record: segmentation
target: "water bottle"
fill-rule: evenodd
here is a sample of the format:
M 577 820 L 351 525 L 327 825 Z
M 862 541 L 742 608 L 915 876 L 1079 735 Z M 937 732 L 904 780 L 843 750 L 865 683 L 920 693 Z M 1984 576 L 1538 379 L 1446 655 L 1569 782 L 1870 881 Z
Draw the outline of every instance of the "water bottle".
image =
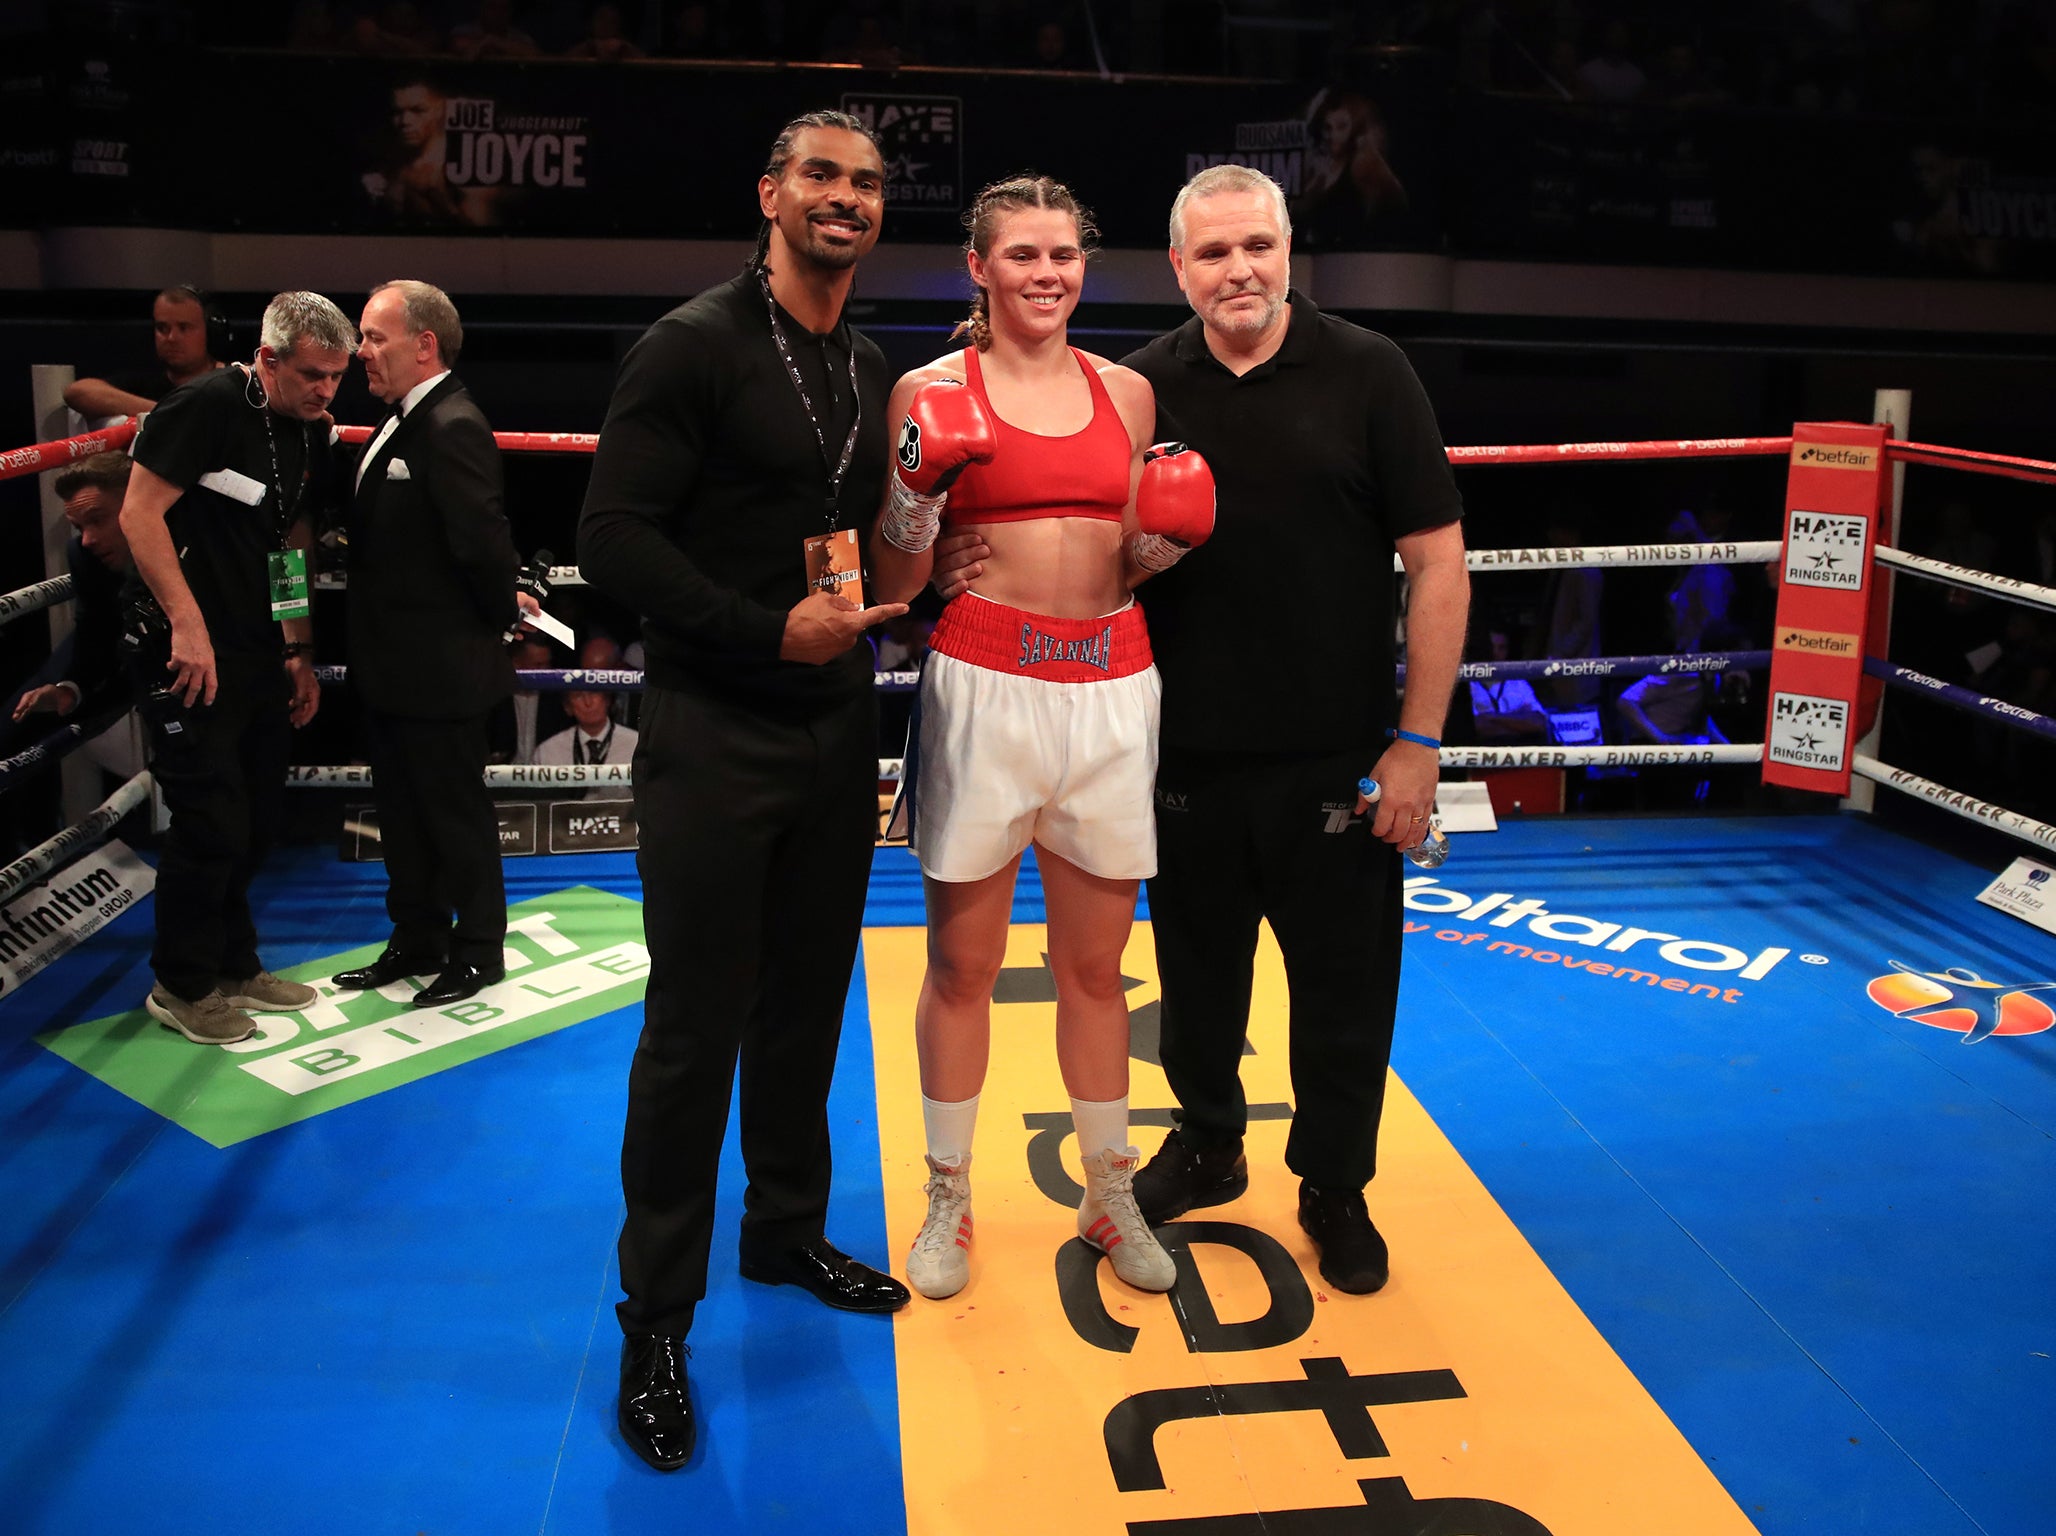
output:
M 1415 847 L 1402 850 L 1405 857 L 1417 866 L 1426 869 L 1438 868 L 1448 857 L 1450 845 L 1446 835 L 1430 819 L 1425 840 Z M 1373 778 L 1365 777 L 1359 781 L 1358 790 L 1368 802 L 1374 804 L 1381 798 L 1382 788 Z

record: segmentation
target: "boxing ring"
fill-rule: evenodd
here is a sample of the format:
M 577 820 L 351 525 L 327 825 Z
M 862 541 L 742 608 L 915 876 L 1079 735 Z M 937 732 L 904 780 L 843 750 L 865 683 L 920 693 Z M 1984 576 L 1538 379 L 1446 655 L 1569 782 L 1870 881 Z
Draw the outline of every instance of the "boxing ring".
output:
M 702 1450 L 668 1480 L 636 1463 L 611 1430 L 617 1130 L 641 1010 L 637 881 L 625 853 L 510 859 L 509 981 L 426 1020 L 392 996 L 332 997 L 228 1050 L 196 1048 L 147 1021 L 147 896 L 0 994 L 1 1380 L 9 1529 L 70 1532 L 145 1517 L 161 1530 L 714 1530 L 1269 1532 L 2046 1532 L 2056 1511 L 2034 1449 L 2056 1406 L 2056 1251 L 2043 1194 L 2056 1170 L 2056 940 L 1979 900 L 1995 870 L 1863 813 L 1873 787 L 1923 800 L 2046 865 L 2056 827 L 1881 760 L 1878 715 L 1899 692 L 2047 741 L 2056 721 L 1891 663 L 1875 626 L 1853 656 L 1841 791 L 1813 816 L 1508 817 L 1407 881 L 1407 949 L 1381 1171 L 1368 1196 L 1395 1254 L 1392 1286 L 1368 1299 L 1327 1295 L 1291 1214 L 1283 972 L 1265 944 L 1243 1073 L 1252 1105 L 1250 1194 L 1169 1227 L 1182 1278 L 1168 1299 L 1127 1292 L 1066 1244 L 1063 1093 L 1054 1073 L 1039 884 L 1025 863 L 994 1013 L 994 1060 L 980 1132 L 979 1243 L 968 1291 L 881 1323 L 739 1281 L 726 1259 L 743 1181 L 730 1138 L 710 1291 L 692 1339 Z M 909 1024 L 922 958 L 920 878 L 904 848 L 879 848 L 832 1106 L 838 1161 L 830 1236 L 897 1271 L 918 1219 L 919 1120 Z M 371 957 L 384 933 L 382 871 L 300 846 L 279 851 L 252 893 L 272 968 L 311 981 Z M 1752 743 L 1445 747 L 1445 779 L 1475 767 L 1762 773 L 1771 730 Z M 1467 474 L 1688 456 L 1794 458 L 1809 435 L 1450 450 Z M 1776 564 L 1790 552 L 1783 542 L 1471 551 L 1476 581 L 1506 570 Z M 1172 1105 L 1155 1058 L 1158 994 L 1145 905 L 1127 956 L 1136 1140 L 1151 1149 Z M 0 875 L 13 931 L 24 895 L 80 885 L 72 871 L 150 791 L 146 775 Z M 1770 650 L 1578 659 L 1602 676 L 1760 671 L 1766 698 L 1829 685 L 1780 673 L 1796 652 L 1783 611 Z M 2056 591 L 1902 552 L 1881 490 L 1864 579 L 1939 581 L 2048 611 Z M 1969 472 L 2056 483 L 2056 465 L 1885 439 L 1873 474 Z M 491 770 L 519 789 L 627 783 L 622 766 Z M 528 688 L 637 688 L 637 673 L 524 673 Z M 1546 660 L 1466 663 L 1469 680 L 1560 676 Z M 362 767 L 302 765 L 299 787 L 368 784 Z M 0 618 L 64 600 L 49 582 L 0 599 Z M 0 763 L 0 793 L 60 753 Z

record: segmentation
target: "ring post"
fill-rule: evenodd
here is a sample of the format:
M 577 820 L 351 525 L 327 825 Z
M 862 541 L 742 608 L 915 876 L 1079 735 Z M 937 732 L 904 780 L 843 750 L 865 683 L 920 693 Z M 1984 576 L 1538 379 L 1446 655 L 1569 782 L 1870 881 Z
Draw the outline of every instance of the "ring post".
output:
M 62 392 L 76 380 L 73 366 L 44 364 L 31 367 L 35 442 L 53 441 L 73 435 L 73 421 Z M 76 754 L 59 765 L 61 816 L 68 826 L 91 813 L 101 794 L 99 765 L 88 754 Z M 38 476 L 42 521 L 46 578 L 69 574 L 67 552 L 71 529 L 55 491 L 55 475 L 47 470 Z M 71 632 L 75 623 L 72 603 L 54 603 L 47 613 L 53 651 Z
M 75 381 L 75 369 L 69 365 L 31 365 L 34 426 L 31 442 L 55 441 L 71 435 L 71 419 L 62 392 Z M 71 530 L 62 503 L 54 491 L 54 476 L 47 471 L 38 476 L 42 517 L 45 578 L 68 574 L 67 547 Z M 49 609 L 50 642 L 53 648 L 69 634 L 74 624 L 70 606 L 58 603 Z
M 1874 592 L 1867 654 L 1883 657 L 1888 652 L 1898 573 L 1873 566 Z M 1905 462 L 1895 459 L 1890 463 L 1889 476 L 1874 542 L 1876 546 L 1899 548 L 1905 469 Z M 1879 388 L 1874 395 L 1873 423 L 1887 425 L 1892 439 L 1903 442 L 1911 438 L 1911 391 Z M 1860 774 L 1853 777 L 1847 794 L 1842 798 L 1842 808 L 1869 813 L 1874 809 L 1877 788 L 1873 779 Z M 1884 698 L 1881 694 L 1869 719 L 1869 726 L 1855 748 L 1856 754 L 1876 758 L 1881 741 Z
M 1865 676 L 1863 665 L 1879 587 L 1871 555 L 1888 486 L 1885 424 L 1801 423 L 1794 426 L 1769 680 L 1763 782 L 1849 796 L 1854 745 L 1874 716 L 1882 684 Z

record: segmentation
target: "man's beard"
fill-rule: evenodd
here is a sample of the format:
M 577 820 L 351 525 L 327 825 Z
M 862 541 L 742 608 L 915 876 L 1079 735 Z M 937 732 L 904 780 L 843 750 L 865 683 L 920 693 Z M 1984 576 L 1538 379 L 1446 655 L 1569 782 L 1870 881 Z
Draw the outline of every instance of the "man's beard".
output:
M 869 232 L 869 225 L 854 214 L 848 220 L 861 226 L 855 237 L 846 243 L 833 243 L 822 234 L 811 219 L 806 222 L 804 240 L 795 247 L 798 255 L 816 265 L 834 271 L 846 270 L 856 265 L 862 255 L 861 242 Z
M 1235 333 L 1254 333 L 1263 331 L 1276 321 L 1284 306 L 1283 297 L 1264 289 L 1243 289 L 1233 295 L 1217 296 L 1210 307 L 1211 312 L 1207 317 L 1219 331 Z M 1253 316 L 1240 313 L 1228 314 L 1223 312 L 1228 302 L 1253 296 L 1263 300 L 1263 310 Z

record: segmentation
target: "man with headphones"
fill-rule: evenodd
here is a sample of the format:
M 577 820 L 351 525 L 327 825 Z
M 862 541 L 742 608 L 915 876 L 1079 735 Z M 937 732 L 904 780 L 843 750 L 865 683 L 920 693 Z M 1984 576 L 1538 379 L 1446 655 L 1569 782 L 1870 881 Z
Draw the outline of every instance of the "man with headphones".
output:
M 191 285 L 177 284 L 157 292 L 152 305 L 154 344 L 158 366 L 155 370 L 111 379 L 89 377 L 77 380 L 63 392 L 66 405 L 91 421 L 145 414 L 174 389 L 224 366 L 233 347 L 228 324 L 207 293 Z

